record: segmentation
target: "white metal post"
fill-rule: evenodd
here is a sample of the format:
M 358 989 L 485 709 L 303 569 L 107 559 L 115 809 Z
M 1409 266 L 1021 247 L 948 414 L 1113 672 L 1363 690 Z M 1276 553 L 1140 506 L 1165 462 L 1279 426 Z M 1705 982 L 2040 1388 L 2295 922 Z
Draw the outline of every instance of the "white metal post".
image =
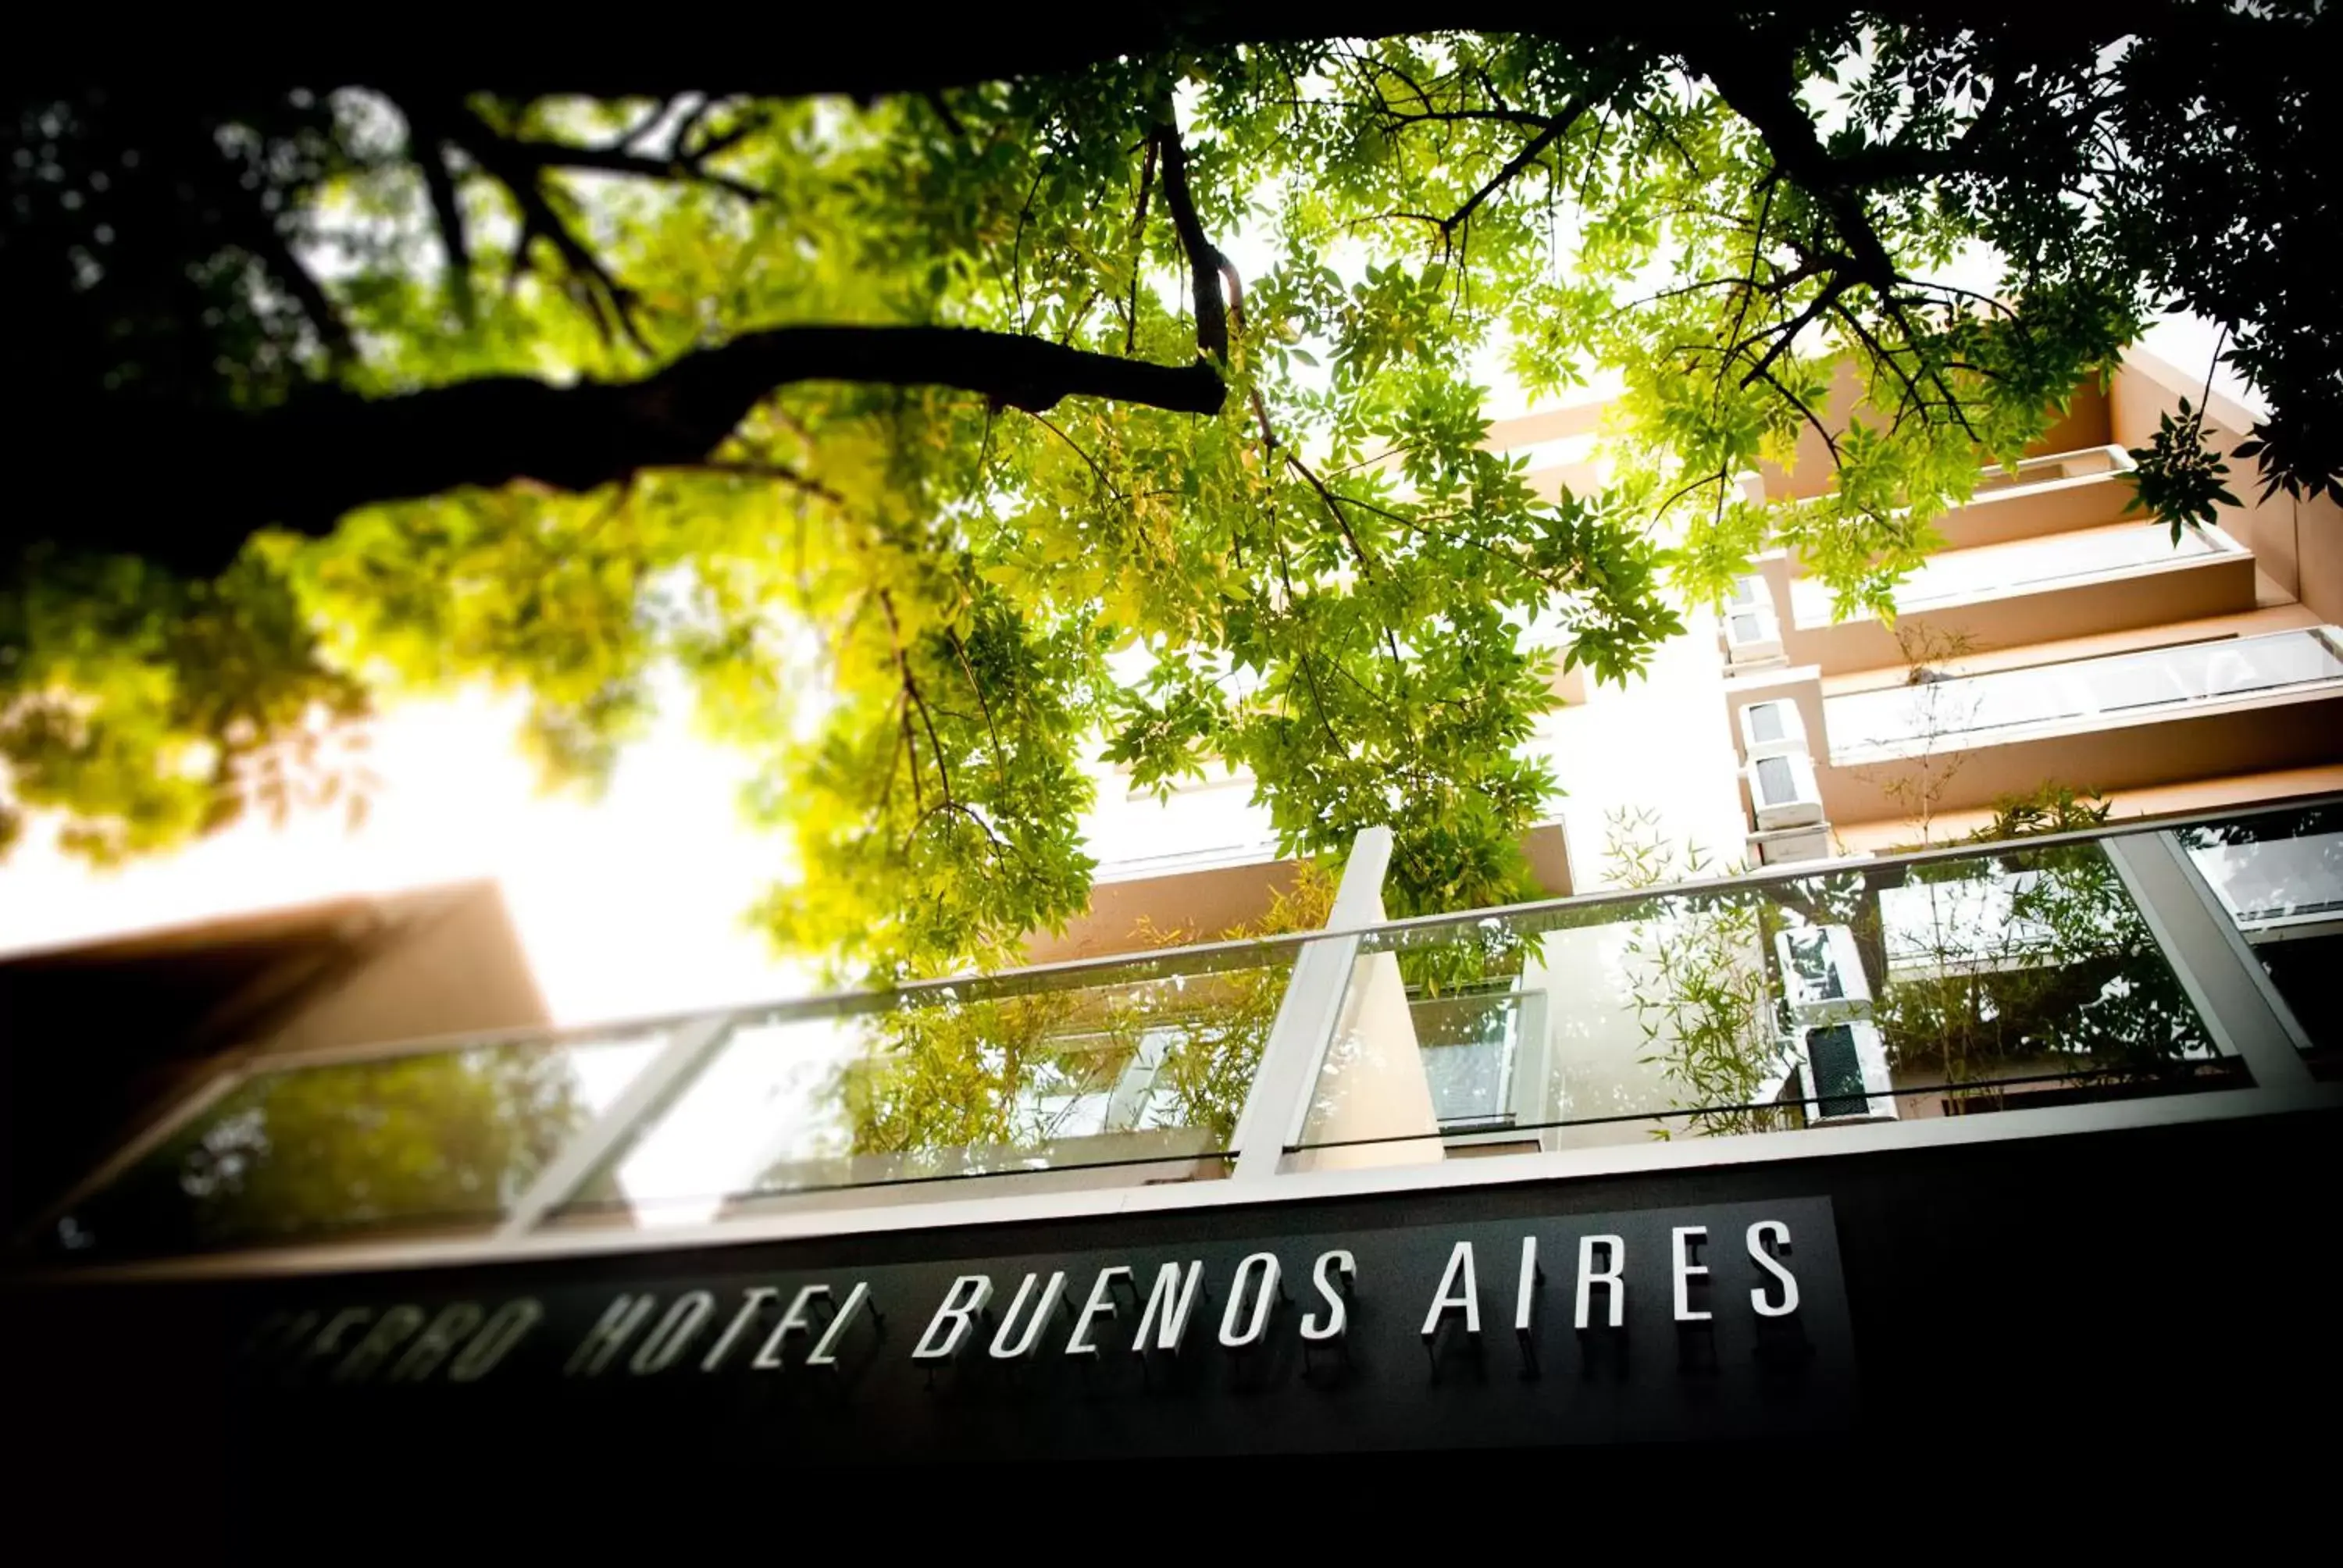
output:
M 2314 1082 L 2297 1041 L 2301 1030 L 2235 928 L 2170 832 L 2142 832 L 2107 839 L 2105 849 L 2190 1000 L 2217 1042 L 2243 1060 L 2256 1084 L 2269 1089 L 2299 1089 Z
M 686 1021 L 599 1118 L 571 1137 L 551 1161 L 517 1199 L 497 1233 L 506 1239 L 527 1234 L 558 1206 L 570 1199 L 640 1123 L 657 1112 L 671 1095 L 682 1087 L 727 1037 L 739 1014 L 728 1011 Z
M 1393 847 L 1391 829 L 1378 826 L 1360 832 L 1353 840 L 1325 929 L 1355 934 L 1311 940 L 1300 947 L 1232 1142 L 1236 1160 L 1230 1179 L 1249 1181 L 1275 1176 L 1284 1148 L 1296 1138 L 1326 1050 L 1337 1025 L 1360 946 L 1357 930 L 1383 920 L 1382 890 Z

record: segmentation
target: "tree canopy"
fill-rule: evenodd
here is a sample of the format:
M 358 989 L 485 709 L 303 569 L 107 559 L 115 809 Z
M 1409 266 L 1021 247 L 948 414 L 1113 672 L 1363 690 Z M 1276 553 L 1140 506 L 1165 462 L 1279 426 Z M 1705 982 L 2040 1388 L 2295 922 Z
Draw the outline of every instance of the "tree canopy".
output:
M 2314 86 L 2338 25 L 2314 3 L 2143 5 L 2107 20 L 1911 1 L 1850 16 L 1805 4 L 1696 19 L 1491 7 L 1473 17 L 1213 4 L 1004 29 L 987 16 L 923 18 L 914 39 L 711 64 L 689 82 L 659 68 L 454 81 L 345 73 L 274 88 L 183 80 L 16 92 L 7 116 L 0 293 L 14 338 L 5 417 L 18 492 L 0 527 L 0 844 L 39 808 L 95 858 L 142 853 L 342 785 L 337 749 L 380 694 L 485 679 L 530 694 L 529 739 L 552 778 L 592 783 L 668 695 L 759 760 L 749 806 L 789 844 L 761 916 L 779 940 L 885 975 L 984 960 L 1085 905 L 1085 758 L 1101 750 L 1143 789 L 1222 767 L 1248 769 L 1289 850 L 1314 853 L 1388 822 L 1397 910 L 1470 907 L 1527 887 L 1519 839 L 1555 785 L 1529 742 L 1559 663 L 1619 680 L 1764 548 L 1794 545 L 1850 608 L 1881 608 L 1986 461 L 2010 461 L 2164 307 L 2208 317 L 2272 407 L 2256 438 L 2267 484 L 2343 494 L 2332 106 Z M 1624 377 L 1617 482 L 1549 503 L 1483 444 L 1490 376 L 1544 396 L 1606 372 Z M 2145 465 L 2141 497 L 2168 518 L 2208 513 L 2223 478 L 2192 425 Z M 1735 479 L 1811 428 L 1827 439 L 1837 482 L 1805 506 L 1747 501 Z M 1826 417 L 1831 376 L 1848 364 L 1865 397 L 1851 425 Z M 1963 256 L 1992 258 L 1993 287 L 1946 280 Z

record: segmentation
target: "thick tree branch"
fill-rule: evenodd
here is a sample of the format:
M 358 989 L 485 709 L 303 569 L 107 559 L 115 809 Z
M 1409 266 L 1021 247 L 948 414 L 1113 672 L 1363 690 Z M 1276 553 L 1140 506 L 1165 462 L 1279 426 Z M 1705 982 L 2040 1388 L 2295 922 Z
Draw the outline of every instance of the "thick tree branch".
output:
M 1234 273 L 1228 260 L 1208 239 L 1195 207 L 1188 180 L 1187 160 L 1170 96 L 1167 93 L 1156 107 L 1152 136 L 1160 154 L 1165 205 L 1190 266 L 1199 349 L 1225 364 L 1229 350 L 1227 309 L 1222 289 L 1222 276 Z
M 1849 254 L 1849 275 L 1884 296 L 1895 287 L 1897 271 L 1868 214 L 1857 186 L 1833 159 L 1798 100 L 1794 52 L 1786 42 L 1776 47 L 1754 47 L 1750 40 L 1728 35 L 1684 52 L 1687 63 L 1708 78 L 1723 99 L 1760 134 L 1779 169 L 1798 184 L 1825 210 Z
M 753 203 L 768 200 L 769 194 L 746 182 L 706 167 L 707 151 L 697 151 L 666 158 L 617 147 L 605 148 L 501 136 L 498 150 L 507 166 L 589 171 L 653 180 L 694 182 L 707 185 Z
M 137 460 L 115 466 L 104 506 L 13 508 L 1 543 L 48 538 L 72 548 L 140 553 L 197 574 L 220 570 L 256 526 L 267 523 L 321 535 L 355 506 L 524 479 L 581 492 L 649 467 L 700 464 L 777 387 L 808 381 L 957 387 L 1025 411 L 1042 412 L 1068 397 L 1093 397 L 1192 414 L 1217 414 L 1227 395 L 1217 371 L 1203 362 L 1172 367 L 1071 348 L 1041 339 L 952 327 L 807 326 L 758 331 L 687 356 L 640 381 L 556 386 L 523 377 L 488 377 L 379 400 L 321 389 L 265 412 L 195 411 L 122 398 L 56 399 L 42 407 L 38 428 L 18 432 L 30 450 L 89 451 L 94 438 Z
M 409 155 L 421 171 L 445 250 L 447 291 L 460 318 L 468 326 L 477 317 L 470 276 L 471 261 L 467 229 L 458 195 L 441 144 L 410 126 Z
M 295 253 L 271 216 L 256 208 L 247 229 L 247 247 L 273 278 L 292 296 L 318 335 L 332 362 L 345 364 L 356 357 L 347 323 L 323 286 Z
M 555 207 L 540 178 L 550 164 L 538 156 L 546 149 L 505 135 L 468 105 L 459 102 L 443 106 L 430 103 L 425 109 L 427 123 L 468 154 L 481 170 L 503 185 L 521 212 L 522 228 L 514 251 L 513 276 L 516 280 L 527 268 L 531 240 L 543 238 L 560 256 L 574 287 L 607 340 L 621 331 L 645 354 L 651 351 L 634 317 L 636 294 L 608 269 Z M 611 157 L 632 158 L 634 155 L 613 152 Z

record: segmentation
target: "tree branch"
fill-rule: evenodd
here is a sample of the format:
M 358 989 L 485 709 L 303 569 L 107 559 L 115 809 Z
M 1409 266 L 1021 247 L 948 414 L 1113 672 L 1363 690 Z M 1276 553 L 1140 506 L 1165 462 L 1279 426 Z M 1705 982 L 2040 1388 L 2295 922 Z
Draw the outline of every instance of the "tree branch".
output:
M 1159 149 L 1166 209 L 1170 214 L 1191 271 L 1198 344 L 1202 352 L 1225 364 L 1229 350 L 1227 314 L 1222 290 L 1222 275 L 1234 271 L 1225 256 L 1208 240 L 1195 207 L 1188 181 L 1187 159 L 1168 92 L 1157 104 L 1152 136 Z
M 634 317 L 635 293 L 607 268 L 554 206 L 539 177 L 549 164 L 542 156 L 548 148 L 506 136 L 468 104 L 458 103 L 447 107 L 443 135 L 459 146 L 486 173 L 504 186 L 521 212 L 522 228 L 514 251 L 513 276 L 516 280 L 527 268 L 530 240 L 540 237 L 555 248 L 606 341 L 618 329 L 647 355 L 651 349 Z M 613 151 L 603 156 L 633 161 L 639 156 Z M 435 106 L 427 111 L 437 124 L 441 112 Z M 562 149 L 584 155 L 587 149 Z
M 1574 100 L 1546 124 L 1545 128 L 1521 149 L 1498 173 L 1478 189 L 1455 213 L 1439 224 L 1444 237 L 1453 234 L 1486 199 L 1528 167 L 1585 114 L 1590 103 L 1584 97 Z
M 1151 134 L 1146 141 L 1132 230 L 1131 277 L 1126 323 L 1126 356 L 1133 351 L 1137 324 L 1139 291 L 1145 254 L 1144 236 L 1151 192 L 1153 183 L 1160 148 L 1158 140 Z
M 53 538 L 75 548 L 140 553 L 202 576 L 221 570 L 256 526 L 268 523 L 322 536 L 352 507 L 527 479 L 564 490 L 586 491 L 643 468 L 699 464 L 778 387 L 804 381 L 956 387 L 1028 412 L 1043 412 L 1067 397 L 1093 397 L 1202 416 L 1219 413 L 1227 390 L 1209 363 L 1168 367 L 1071 348 L 1041 339 L 955 327 L 809 326 L 770 328 L 685 356 L 642 380 L 557 386 L 520 377 L 488 377 L 377 400 L 322 387 L 264 411 L 196 410 L 121 397 L 55 398 L 38 407 L 35 427 L 17 432 L 30 450 L 85 451 L 98 432 L 109 448 L 138 456 L 116 468 L 105 507 L 12 508 L 0 539 Z
M 460 318 L 469 327 L 477 317 L 470 275 L 471 260 L 466 226 L 458 191 L 440 141 L 410 123 L 409 155 L 421 171 L 445 250 L 447 290 Z
M 1779 167 L 1823 206 L 1848 250 L 1852 277 L 1885 295 L 1895 286 L 1896 269 L 1872 221 L 1855 184 L 1832 158 L 1798 100 L 1794 48 L 1785 40 L 1765 47 L 1746 36 L 1727 34 L 1684 50 L 1685 62 L 1707 77 L 1728 106 L 1756 130 Z
M 1745 388 L 1761 379 L 1778 385 L 1768 373 L 1777 359 L 1789 349 L 1799 333 L 1826 312 L 1851 284 L 1844 278 L 1830 281 L 1797 317 L 1771 329 L 1775 338 L 1739 384 Z M 1731 346 L 1727 351 L 1727 365 L 1733 356 L 1762 340 L 1763 335 L 1758 338 Z

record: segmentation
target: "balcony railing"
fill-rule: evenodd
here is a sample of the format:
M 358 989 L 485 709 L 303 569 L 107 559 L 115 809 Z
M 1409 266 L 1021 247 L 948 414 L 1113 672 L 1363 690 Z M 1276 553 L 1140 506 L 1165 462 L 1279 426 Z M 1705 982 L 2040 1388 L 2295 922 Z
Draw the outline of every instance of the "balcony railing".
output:
M 2242 553 L 2238 545 L 2217 529 L 2186 527 L 2177 541 L 2162 527 L 2136 524 L 2046 536 L 2020 543 L 1941 552 L 1913 571 L 1897 586 L 1894 598 L 1899 612 L 1932 608 L 1986 596 L 2044 591 L 2066 585 Z M 1793 619 L 1801 628 L 1828 626 L 1835 619 L 1832 589 L 1817 579 L 1799 577 L 1789 583 Z
M 209 1255 L 208 1266 L 340 1266 L 355 1247 L 460 1258 L 590 1244 L 595 1236 L 754 1234 L 773 1224 L 846 1230 L 881 1222 L 888 1209 L 983 1214 L 982 1201 L 1195 1204 L 1362 1180 L 1499 1180 L 1513 1172 L 1624 1169 L 1695 1143 L 1715 1162 L 1885 1141 L 2075 1131 L 2077 1114 L 2134 1116 L 2144 1101 L 2233 1115 L 2282 1108 L 2328 1072 L 2343 909 L 2343 797 L 2305 808 L 1847 861 L 1724 880 L 1397 922 L 1372 919 L 1388 836 L 1363 835 L 1328 930 L 611 1028 L 261 1057 L 230 1069 L 100 1171 L 25 1240 L 55 1261 Z
M 1891 758 L 1952 738 L 1963 745 L 2015 738 L 2099 719 L 2173 715 L 2240 699 L 2343 686 L 2343 632 L 2318 627 L 1932 681 L 1828 698 L 1824 706 L 1833 762 L 1838 766 Z
M 1988 467 L 1976 484 L 1973 495 L 1983 496 L 2042 486 L 2066 479 L 2126 471 L 2132 467 L 2128 454 L 2119 446 L 2104 446 L 2024 459 L 2012 468 Z

